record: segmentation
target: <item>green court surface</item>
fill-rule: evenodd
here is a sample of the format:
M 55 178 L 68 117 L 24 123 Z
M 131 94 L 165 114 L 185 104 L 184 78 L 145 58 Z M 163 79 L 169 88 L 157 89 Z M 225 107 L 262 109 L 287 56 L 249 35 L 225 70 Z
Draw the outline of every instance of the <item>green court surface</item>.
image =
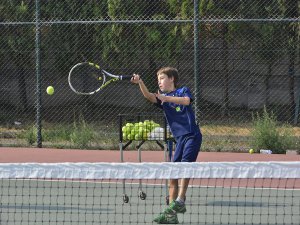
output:
M 102 224 L 153 224 L 152 219 L 166 207 L 166 187 L 163 180 L 142 182 L 142 190 L 148 195 L 144 201 L 139 198 L 139 184 L 135 181 L 125 183 L 125 192 L 129 198 L 129 203 L 123 203 L 123 191 L 122 182 L 110 181 L 103 181 L 37 180 L 8 180 L 2 179 L 0 194 L 1 195 L 0 214 L 1 225 L 31 225 L 40 224 L 47 225 L 62 224 L 66 225 L 83 224 L 87 225 Z M 187 211 L 184 215 L 178 214 L 179 223 L 186 224 L 206 224 L 210 225 L 225 224 L 231 225 L 236 224 L 298 224 L 300 220 L 299 210 L 300 189 L 294 189 L 229 187 L 201 186 L 191 181 L 187 197 Z

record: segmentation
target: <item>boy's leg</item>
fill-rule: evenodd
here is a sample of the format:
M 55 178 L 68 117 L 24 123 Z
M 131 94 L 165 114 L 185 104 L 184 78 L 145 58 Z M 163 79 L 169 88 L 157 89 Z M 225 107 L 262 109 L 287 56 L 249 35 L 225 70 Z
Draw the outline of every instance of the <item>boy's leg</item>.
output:
M 193 135 L 188 135 L 181 139 L 180 141 L 180 145 L 178 145 L 178 147 L 175 152 L 174 159 L 175 162 L 181 160 L 181 162 L 195 162 L 197 158 L 201 144 L 202 140 L 202 137 L 200 133 L 199 134 Z M 186 194 L 190 179 L 186 178 L 182 179 L 181 179 L 177 198 L 172 198 L 176 201 L 171 202 L 170 206 L 169 208 L 177 212 L 178 213 L 185 213 L 186 211 L 185 202 Z
M 154 222 L 156 222 L 160 224 L 177 224 L 178 222 L 176 211 L 173 210 L 169 207 L 168 207 L 159 215 L 154 219 Z M 169 199 L 170 205 L 174 202 L 178 195 L 178 179 L 172 179 L 170 180 L 169 181 Z
M 185 201 L 185 197 L 189 182 L 189 179 L 187 178 L 180 180 L 180 185 L 178 188 L 178 180 L 173 180 L 173 183 L 169 182 L 174 185 L 171 189 L 173 190 L 171 191 L 170 192 L 170 202 L 169 207 L 163 212 L 166 213 L 185 213 L 186 211 Z M 175 188 L 176 186 L 176 190 L 175 192 Z
M 178 223 L 177 213 L 185 213 L 186 209 L 185 204 L 180 204 L 176 201 L 175 201 L 177 197 L 185 201 L 185 197 L 189 182 L 189 179 L 181 179 L 180 183 L 180 187 L 178 187 L 178 180 L 174 179 L 170 180 L 169 193 L 169 197 L 170 205 L 164 212 L 154 219 L 155 222 L 160 223 Z M 175 162 L 195 162 L 201 145 L 202 138 L 201 134 L 194 136 L 186 136 L 179 140 L 177 142 L 176 148 L 173 160 Z
M 169 200 L 170 204 L 174 199 L 175 201 L 178 195 L 178 180 L 176 179 L 172 179 L 168 182 L 170 182 L 169 187 Z
M 179 191 L 178 197 L 183 200 L 185 200 L 186 196 L 187 189 L 189 184 L 189 180 L 191 179 L 188 178 L 183 178 L 185 179 L 181 179 Z

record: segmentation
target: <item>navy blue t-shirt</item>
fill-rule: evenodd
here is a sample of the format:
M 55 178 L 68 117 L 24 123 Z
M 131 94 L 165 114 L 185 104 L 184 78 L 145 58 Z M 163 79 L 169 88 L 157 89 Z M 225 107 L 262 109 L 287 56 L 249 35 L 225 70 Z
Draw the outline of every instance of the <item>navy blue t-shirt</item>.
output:
M 157 97 L 157 102 L 155 105 L 159 107 L 164 110 L 164 113 L 169 126 L 174 137 L 178 137 L 186 134 L 193 133 L 195 134 L 200 132 L 199 127 L 196 122 L 195 117 L 195 115 L 191 104 L 187 105 L 181 105 L 173 103 L 168 102 L 164 102 L 162 105 L 160 100 Z M 169 93 L 164 93 L 165 96 L 184 97 L 189 97 L 192 104 L 193 97 L 189 89 L 187 87 L 177 88 L 176 90 Z

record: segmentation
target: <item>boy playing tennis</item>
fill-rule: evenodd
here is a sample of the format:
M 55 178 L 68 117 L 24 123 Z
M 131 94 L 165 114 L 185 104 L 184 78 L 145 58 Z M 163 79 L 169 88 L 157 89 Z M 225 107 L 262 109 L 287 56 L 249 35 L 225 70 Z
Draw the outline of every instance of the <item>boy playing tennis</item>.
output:
M 177 88 L 178 77 L 178 73 L 177 69 L 170 67 L 163 67 L 157 73 L 159 89 L 159 93 L 150 93 L 138 74 L 134 74 L 131 80 L 132 83 L 138 84 L 144 97 L 156 105 L 163 110 L 167 121 L 176 142 L 176 147 L 173 159 L 173 162 L 195 162 L 202 143 L 202 136 L 199 127 L 196 122 L 194 113 L 191 104 L 193 100 L 190 90 L 186 87 Z M 189 181 L 189 179 L 181 179 L 179 186 L 177 178 L 170 181 L 169 191 L 170 195 L 169 198 L 170 204 L 154 221 L 160 224 L 177 224 L 178 222 L 177 213 L 186 213 L 185 201 L 185 197 Z

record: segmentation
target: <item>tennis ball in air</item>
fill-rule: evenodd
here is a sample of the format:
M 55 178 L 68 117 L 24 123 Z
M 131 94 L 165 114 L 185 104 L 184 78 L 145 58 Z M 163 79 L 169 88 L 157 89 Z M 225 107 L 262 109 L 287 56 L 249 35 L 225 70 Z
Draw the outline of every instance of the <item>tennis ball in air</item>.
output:
M 53 86 L 48 86 L 46 90 L 47 94 L 49 95 L 53 95 L 54 94 L 54 90 Z
M 253 154 L 254 152 L 253 148 L 252 150 L 251 148 L 249 151 L 250 154 Z

